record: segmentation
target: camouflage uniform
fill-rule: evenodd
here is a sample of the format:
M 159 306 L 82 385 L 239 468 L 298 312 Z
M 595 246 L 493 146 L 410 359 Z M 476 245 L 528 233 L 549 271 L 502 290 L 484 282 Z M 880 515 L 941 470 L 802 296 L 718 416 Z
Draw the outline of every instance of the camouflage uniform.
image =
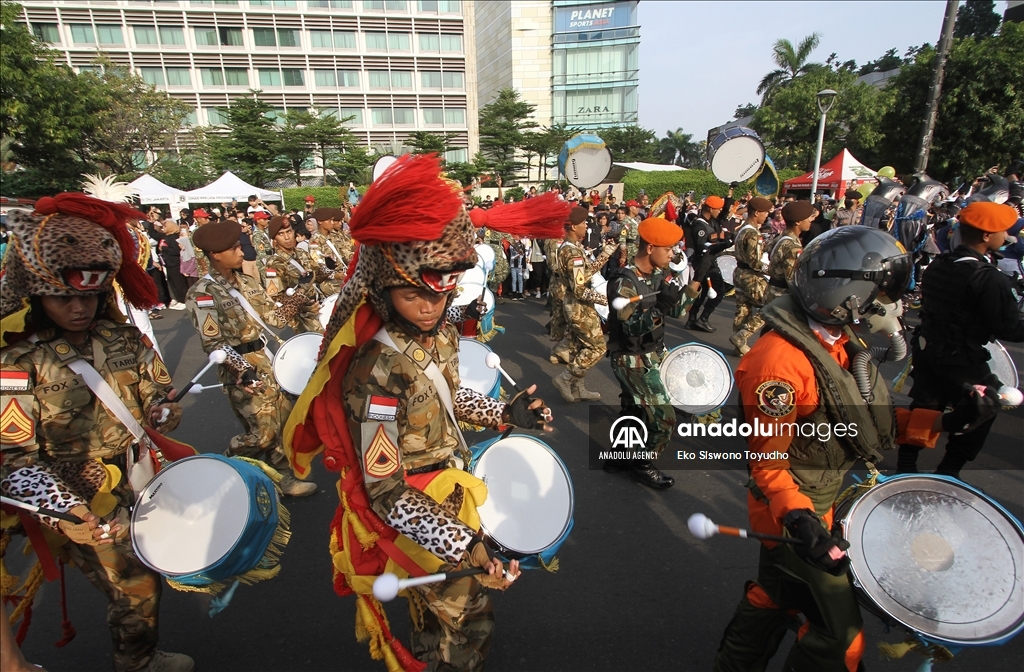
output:
M 271 326 L 283 327 L 305 297 L 298 292 L 278 308 L 252 278 L 239 272 L 234 274 L 237 285 L 233 285 L 214 269 L 208 276 L 200 279 L 189 291 L 186 303 L 193 325 L 198 332 L 204 352 L 209 353 L 220 348 L 228 354 L 228 360 L 218 368 L 218 380 L 223 384 L 231 406 L 246 431 L 232 439 L 225 454 L 243 456 L 262 460 L 278 468 L 285 468 L 287 464 L 280 447 L 282 427 L 292 407 L 292 402 L 280 389 L 273 375 L 271 359 L 264 347 L 262 328 L 228 291 L 236 287 L 263 320 Z M 252 396 L 235 383 L 246 369 L 254 369 L 263 385 Z
M 588 262 L 586 252 L 579 243 L 567 241 L 559 249 L 557 255 L 559 270 L 566 288 L 563 307 L 567 328 L 573 343 L 574 352 L 569 368 L 570 375 L 580 378 L 599 361 L 606 351 L 600 318 L 594 308 L 594 304 L 607 305 L 607 297 L 593 290 L 589 285 L 590 279 L 604 264 L 610 256 L 610 251 L 606 249 L 596 261 Z
M 100 318 L 91 330 L 91 341 L 75 347 L 53 331 L 38 331 L 39 342 L 23 340 L 0 351 L 3 375 L 3 429 L 0 433 L 3 454 L 1 491 L 23 501 L 63 512 L 84 504 L 108 522 L 117 517 L 126 528 L 134 498 L 127 482 L 125 453 L 137 440 L 97 399 L 81 377 L 65 365 L 78 358 L 89 361 L 115 391 L 136 420 L 147 425 L 150 407 L 170 391 L 171 377 L 160 357 L 135 327 Z M 88 580 L 108 597 L 108 622 L 114 646 L 114 669 L 131 672 L 146 667 L 155 651 L 158 637 L 158 610 L 161 591 L 160 576 L 140 563 L 127 533 L 112 544 L 94 546 L 69 542 L 63 547 Z M 116 466 L 122 475 L 104 502 L 94 499 L 109 474 L 104 465 Z M 42 522 L 61 534 L 57 519 L 41 517 Z
M 759 332 L 765 323 L 760 316 L 760 309 L 763 305 L 768 284 L 764 277 L 765 271 L 764 256 L 764 245 L 757 227 L 748 223 L 741 227 L 735 240 L 735 254 L 737 261 L 737 267 L 733 279 L 736 290 L 736 312 L 733 324 L 733 332 L 747 332 L 743 338 L 744 344 L 749 336 Z
M 290 252 L 277 248 L 274 254 L 267 262 L 267 281 L 266 294 L 273 298 L 286 293 L 288 289 L 295 288 L 297 293 L 304 293 L 313 300 L 301 307 L 296 316 L 288 323 L 296 333 L 315 332 L 323 333 L 323 327 L 319 319 L 319 305 L 316 301 L 315 290 L 312 286 L 315 282 L 319 290 L 325 296 L 337 293 L 340 287 L 332 280 L 330 271 L 313 261 L 309 254 L 296 247 Z M 305 272 L 313 272 L 313 282 L 300 286 L 299 279 Z M 303 270 L 298 268 L 297 263 Z
M 631 263 L 638 250 L 638 243 L 639 235 L 638 230 L 639 222 L 631 216 L 627 215 L 621 221 L 621 229 L 618 236 L 619 248 L 625 250 L 625 263 Z
M 432 362 L 437 365 L 451 392 L 457 420 L 495 429 L 500 423 L 504 403 L 460 386 L 458 367 L 459 336 L 454 326 L 448 325 L 434 337 L 435 348 L 430 353 L 390 322 L 385 326 L 399 351 L 373 339 L 357 350 L 343 383 L 345 411 L 362 466 L 366 487 L 374 511 L 387 523 L 454 567 L 460 563 L 475 531 L 453 516 L 460 506 L 453 501 L 463 493 L 458 487 L 441 505 L 405 480 L 407 470 L 418 469 L 425 471 L 456 468 L 456 453 L 468 464 L 468 458 L 461 446 L 458 428 L 452 423 L 431 382 L 421 369 Z M 481 670 L 495 622 L 490 598 L 475 576 L 412 588 L 427 607 L 422 623 L 414 622 L 411 651 L 431 669 Z
M 266 284 L 266 266 L 268 259 L 274 254 L 273 245 L 265 229 L 254 227 L 250 236 L 251 242 L 257 254 L 256 262 L 265 286 Z
M 333 244 L 340 255 L 340 260 L 345 268 L 350 264 L 354 253 L 354 242 L 350 233 L 346 230 L 339 228 L 328 233 L 328 238 Z
M 766 305 L 778 297 L 788 293 L 788 283 L 792 280 L 797 260 L 802 250 L 802 244 L 799 238 L 788 232 L 775 239 L 770 255 L 770 259 L 767 271 L 769 285 L 767 289 L 764 304 Z
M 317 266 L 324 269 L 333 274 L 343 268 L 339 253 L 335 252 L 328 243 L 330 241 L 329 234 L 322 231 L 318 231 L 313 234 L 309 240 L 309 255 Z M 340 287 L 340 282 L 329 281 L 330 285 Z M 329 258 L 334 265 L 333 270 L 327 262 Z M 326 285 L 329 283 L 321 283 Z
M 495 262 L 494 269 L 488 280 L 488 286 L 496 296 L 500 294 L 499 288 L 509 275 L 510 270 L 507 255 L 504 247 L 502 241 L 510 241 L 513 239 L 508 234 L 487 230 L 484 234 L 484 242 L 490 246 L 495 252 Z

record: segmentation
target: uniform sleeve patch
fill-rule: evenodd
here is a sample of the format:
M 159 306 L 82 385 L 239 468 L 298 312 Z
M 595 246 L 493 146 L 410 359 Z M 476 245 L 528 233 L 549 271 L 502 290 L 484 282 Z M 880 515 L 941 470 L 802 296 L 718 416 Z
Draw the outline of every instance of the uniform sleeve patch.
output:
M 386 422 L 390 422 L 396 419 L 398 407 L 398 399 L 394 397 L 371 395 L 368 400 L 367 407 L 367 419 L 377 421 Z
M 35 437 L 35 424 L 30 416 L 24 409 L 16 398 L 11 398 L 0 415 L 0 443 L 14 445 L 26 443 Z
M 215 304 L 214 298 L 210 295 L 197 295 L 195 298 L 196 303 L 199 308 L 213 308 Z
M 29 389 L 29 373 L 17 370 L 4 370 L 0 372 L 0 391 L 11 392 L 25 391 Z
M 386 432 L 383 423 L 377 429 L 372 439 L 363 452 L 365 474 L 370 477 L 380 479 L 389 477 L 399 469 L 398 449 Z
M 756 389 L 757 404 L 760 411 L 770 417 L 783 417 L 792 413 L 795 408 L 796 397 L 794 387 L 787 382 L 778 380 L 771 380 L 763 383 Z
M 210 338 L 216 337 L 220 335 L 220 330 L 217 321 L 213 318 L 212 314 L 207 314 L 202 326 L 201 329 L 203 335 Z
M 577 267 L 582 266 L 586 263 L 583 257 L 574 257 L 572 260 L 572 266 Z
M 169 385 L 172 383 L 172 379 L 168 371 L 161 358 L 157 355 L 154 359 L 153 366 L 153 374 L 154 382 L 160 385 Z
M 267 268 L 265 273 L 267 278 L 276 278 L 277 276 L 277 272 L 275 269 L 271 268 Z

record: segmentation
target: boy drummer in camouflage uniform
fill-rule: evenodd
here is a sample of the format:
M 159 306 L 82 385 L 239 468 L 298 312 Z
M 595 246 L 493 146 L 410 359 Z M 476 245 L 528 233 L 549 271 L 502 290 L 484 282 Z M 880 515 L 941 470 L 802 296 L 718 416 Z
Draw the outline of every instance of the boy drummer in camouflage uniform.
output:
M 733 279 L 736 290 L 736 312 L 733 324 L 733 334 L 729 340 L 735 346 L 737 354 L 741 356 L 749 350 L 747 340 L 755 334 L 759 333 L 765 322 L 760 316 L 760 309 L 764 304 L 767 282 L 764 276 L 766 265 L 764 261 L 764 245 L 759 229 L 765 222 L 772 207 L 771 201 L 761 197 L 757 197 L 750 200 L 747 205 L 748 218 L 736 235 L 734 245 L 737 264 Z
M 288 422 L 293 441 L 286 446 L 297 473 L 305 474 L 313 454 L 324 448 L 326 468 L 341 472 L 341 508 L 332 529 L 336 589 L 343 594 L 358 592 L 359 612 L 373 618 L 381 635 L 376 644 L 379 654 L 409 670 L 417 663 L 391 634 L 379 604 L 368 595 L 371 582 L 364 580 L 396 562 L 423 568 L 483 567 L 488 573 L 409 589 L 413 616 L 412 653 L 431 670 L 480 670 L 488 650 L 495 617 L 485 587 L 504 589 L 518 576 L 518 562 L 511 561 L 508 573 L 471 524 L 483 483 L 462 469 L 469 457 L 456 420 L 494 428 L 503 425 L 544 428 L 552 416 L 541 400 L 529 398 L 536 386 L 515 395 L 508 405 L 459 385 L 457 331 L 444 317 L 462 273 L 476 264 L 474 220 L 462 209 L 460 192 L 439 177 L 440 167 L 435 156 L 405 156 L 370 187 L 352 219 L 352 233 L 361 242 L 355 269 L 342 289 L 325 335 L 329 360 L 322 362 Z M 552 197 L 506 206 L 522 220 L 538 200 L 548 226 L 528 233 L 547 234 L 563 220 L 565 207 Z M 425 205 L 414 223 L 394 216 L 395 205 L 411 199 Z M 375 531 L 372 537 L 356 531 L 358 525 Z
M 186 306 L 205 353 L 218 349 L 227 353 L 227 360 L 218 367 L 218 379 L 223 384 L 233 411 L 246 430 L 232 439 L 226 453 L 261 460 L 282 471 L 283 478 L 278 485 L 286 496 L 305 496 L 313 494 L 317 488 L 316 484 L 297 481 L 292 475 L 281 448 L 281 430 L 293 403 L 280 389 L 273 375 L 272 364 L 265 345 L 266 337 L 263 326 L 247 309 L 252 309 L 266 324 L 282 327 L 311 302 L 304 292 L 296 292 L 291 296 L 281 296 L 281 305 L 275 306 L 255 280 L 240 272 L 243 256 L 238 240 L 240 227 L 235 221 L 228 221 L 207 225 L 195 233 L 195 244 L 205 251 L 211 262 L 210 272 L 199 280 L 188 292 Z
M 275 253 L 267 262 L 267 273 L 266 294 L 278 301 L 291 289 L 306 295 L 310 300 L 301 306 L 288 323 L 297 334 L 308 332 L 324 332 L 320 321 L 318 298 L 337 293 L 338 285 L 334 280 L 334 274 L 325 267 L 314 261 L 306 251 L 296 247 L 294 232 L 287 218 L 277 215 L 271 221 L 267 231 L 274 243 Z
M 679 317 L 690 299 L 683 300 L 683 291 L 678 285 L 669 283 L 665 271 L 673 256 L 673 247 L 682 239 L 682 230 L 673 223 L 664 219 L 648 218 L 638 225 L 638 251 L 628 266 L 615 272 L 608 285 L 608 300 L 621 297 L 631 300 L 624 308 L 611 311 L 609 318 L 609 352 L 614 373 L 620 384 L 623 409 L 637 414 L 652 431 L 651 448 L 659 454 L 669 443 L 675 424 L 675 412 L 661 379 L 659 366 L 666 353 L 664 338 L 664 317 Z M 674 479 L 657 469 L 651 460 L 641 460 L 626 464 L 606 464 L 606 470 L 612 471 L 620 466 L 628 469 L 635 480 L 654 489 L 664 489 L 674 485 Z
M 777 298 L 788 293 L 798 259 L 802 250 L 800 234 L 809 230 L 811 222 L 817 215 L 817 210 L 807 201 L 794 201 L 785 205 L 782 212 L 786 225 L 785 232 L 776 239 L 770 252 L 770 257 L 767 273 L 769 277 L 765 305 Z
M 3 392 L 2 406 L 0 491 L 4 496 L 78 517 L 85 522 L 76 524 L 50 517 L 24 515 L 18 527 L 32 534 L 40 522 L 65 543 L 59 548 L 109 600 L 107 617 L 114 648 L 114 669 L 119 672 L 153 671 L 190 672 L 195 668 L 190 657 L 157 651 L 161 577 L 140 562 L 129 538 L 129 510 L 135 499 L 128 481 L 127 451 L 134 450 L 138 440 L 90 389 L 101 385 L 86 383 L 88 374 L 97 374 L 136 421 L 166 433 L 179 424 L 182 408 L 176 403 L 158 403 L 170 394 L 171 375 L 148 339 L 123 319 L 112 300 L 112 286 L 116 276 L 127 303 L 143 310 L 157 303 L 153 282 L 135 261 L 134 249 L 125 221 L 144 216 L 129 207 L 74 193 L 38 200 L 35 213 L 12 212 L 8 225 L 13 235 L 0 294 L 0 345 L 0 386 Z M 93 369 L 81 373 L 82 362 Z

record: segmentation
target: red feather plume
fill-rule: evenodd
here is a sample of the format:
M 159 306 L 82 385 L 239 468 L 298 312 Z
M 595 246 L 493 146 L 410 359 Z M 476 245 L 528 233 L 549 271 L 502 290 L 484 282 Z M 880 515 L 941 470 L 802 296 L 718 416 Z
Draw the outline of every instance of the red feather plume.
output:
M 35 212 L 44 215 L 60 214 L 82 218 L 100 225 L 114 236 L 122 252 L 122 264 L 115 276 L 122 288 L 125 300 L 141 310 L 158 304 L 158 294 L 153 280 L 137 262 L 136 245 L 125 223 L 130 219 L 143 220 L 147 217 L 141 212 L 125 204 L 115 203 L 94 198 L 82 193 L 65 192 L 53 197 L 43 197 L 35 203 Z
M 519 237 L 526 237 L 539 239 L 550 238 L 561 238 L 564 233 L 564 226 L 572 206 L 569 202 L 560 200 L 556 194 L 549 192 L 537 197 L 510 204 L 497 205 L 488 210 L 477 208 L 469 213 L 474 226 L 487 228 Z
M 431 241 L 440 237 L 444 229 L 457 215 L 462 205 L 460 194 L 452 185 L 441 178 L 441 168 L 436 154 L 402 156 L 376 181 L 369 187 L 352 216 L 350 223 L 351 234 L 359 243 L 368 245 L 394 242 Z

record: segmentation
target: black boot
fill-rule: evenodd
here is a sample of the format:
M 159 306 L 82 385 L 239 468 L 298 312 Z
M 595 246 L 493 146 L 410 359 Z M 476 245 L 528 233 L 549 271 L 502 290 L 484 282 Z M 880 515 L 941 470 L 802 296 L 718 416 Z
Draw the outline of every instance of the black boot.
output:
M 965 466 L 968 460 L 961 455 L 951 453 L 947 450 L 935 471 L 936 474 L 950 476 L 962 481 L 960 474 L 961 469 Z
M 673 486 L 675 482 L 674 478 L 665 474 L 655 467 L 653 463 L 649 461 L 639 461 L 633 463 L 630 469 L 630 472 L 633 479 L 642 484 L 657 490 L 666 489 Z
M 689 318 L 685 324 L 684 323 L 684 328 L 688 330 L 693 330 L 697 329 L 697 316 L 691 313 Z
M 700 319 L 696 320 L 694 324 L 694 328 L 709 333 L 716 331 L 716 328 L 711 325 L 708 321 L 707 318 L 702 316 Z

